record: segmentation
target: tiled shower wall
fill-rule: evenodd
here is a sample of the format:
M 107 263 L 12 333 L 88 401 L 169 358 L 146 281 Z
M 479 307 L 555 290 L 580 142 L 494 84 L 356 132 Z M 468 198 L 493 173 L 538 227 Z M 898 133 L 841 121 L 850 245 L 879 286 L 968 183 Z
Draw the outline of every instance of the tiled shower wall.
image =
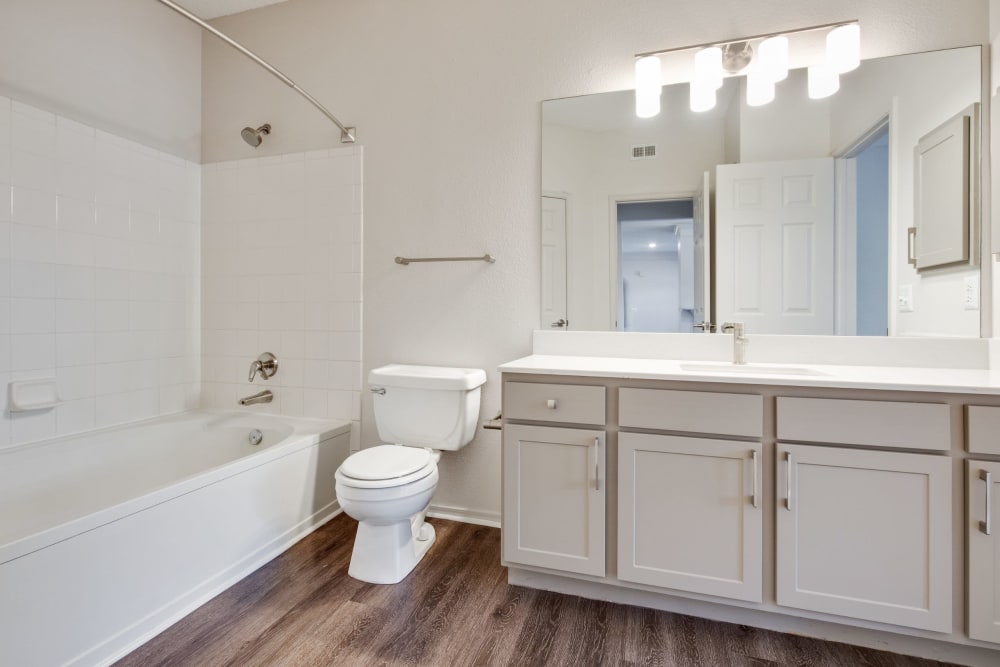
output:
M 238 398 L 270 388 L 275 401 L 252 409 L 286 415 L 353 420 L 352 445 L 357 448 L 360 415 L 361 329 L 362 147 L 346 147 L 334 149 L 203 165 L 202 252 L 202 363 L 204 403 L 207 407 L 236 408 Z M 279 372 L 269 380 L 247 381 L 249 365 L 265 350 L 278 356 Z
M 199 323 L 200 166 L 8 98 L 0 97 L 0 406 L 0 445 L 31 441 L 180 411 L 199 405 Z M 55 377 L 63 403 L 54 409 L 11 414 L 7 408 L 7 385 L 10 380 Z

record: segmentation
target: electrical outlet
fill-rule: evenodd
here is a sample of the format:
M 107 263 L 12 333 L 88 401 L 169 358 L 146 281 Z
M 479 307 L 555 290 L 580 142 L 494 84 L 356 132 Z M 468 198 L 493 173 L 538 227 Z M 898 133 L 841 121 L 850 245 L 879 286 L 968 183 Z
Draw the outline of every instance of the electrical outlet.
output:
M 913 312 L 914 309 L 912 285 L 908 284 L 903 285 L 899 285 L 897 292 L 897 306 L 899 312 Z
M 969 276 L 964 279 L 963 304 L 965 310 L 978 310 L 980 306 L 980 285 L 979 276 Z

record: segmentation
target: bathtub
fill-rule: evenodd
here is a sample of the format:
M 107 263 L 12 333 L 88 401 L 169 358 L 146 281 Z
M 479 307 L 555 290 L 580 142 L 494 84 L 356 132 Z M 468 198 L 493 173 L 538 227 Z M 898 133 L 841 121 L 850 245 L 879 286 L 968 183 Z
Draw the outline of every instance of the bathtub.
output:
M 195 411 L 135 424 L 0 450 L 0 666 L 102 665 L 120 657 L 268 561 L 339 512 L 334 493 L 334 472 L 349 453 L 350 423 L 277 417 L 249 412 Z M 264 437 L 258 446 L 248 442 L 254 428 Z

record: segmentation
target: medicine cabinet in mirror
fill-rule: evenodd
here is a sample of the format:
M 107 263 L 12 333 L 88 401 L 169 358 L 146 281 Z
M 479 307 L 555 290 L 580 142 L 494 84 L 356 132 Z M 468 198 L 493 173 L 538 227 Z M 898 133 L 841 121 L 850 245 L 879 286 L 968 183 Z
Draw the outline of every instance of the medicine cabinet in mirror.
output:
M 777 87 L 775 100 L 761 108 L 746 105 L 745 77 L 727 77 L 712 111 L 690 112 L 687 83 L 664 86 L 661 114 L 648 120 L 636 117 L 633 90 L 546 101 L 542 103 L 542 328 L 565 326 L 577 330 L 691 332 L 704 323 L 745 321 L 749 333 L 933 336 L 976 336 L 980 335 L 979 189 L 981 50 L 978 46 L 865 60 L 858 69 L 842 76 L 840 92 L 819 101 L 808 98 L 805 70 L 794 70 Z M 936 212 L 957 202 L 966 227 L 957 261 L 919 270 L 911 263 L 914 249 L 926 248 L 937 232 L 910 231 L 918 224 L 925 229 L 940 216 L 926 215 L 917 223 L 915 201 Z M 955 153 L 965 159 L 966 174 L 955 175 L 937 163 L 918 180 L 917 162 L 931 139 L 957 117 L 969 130 Z M 957 195 L 953 188 L 964 179 L 965 189 Z

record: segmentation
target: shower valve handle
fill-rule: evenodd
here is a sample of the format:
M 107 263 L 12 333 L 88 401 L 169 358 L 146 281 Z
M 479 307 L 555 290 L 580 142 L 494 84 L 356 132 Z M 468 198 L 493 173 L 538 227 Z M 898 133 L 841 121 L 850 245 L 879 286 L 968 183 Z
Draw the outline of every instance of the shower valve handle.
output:
M 274 376 L 278 369 L 278 365 L 276 357 L 268 351 L 260 355 L 255 361 L 251 363 L 249 371 L 248 382 L 253 382 L 258 373 L 266 380 Z

